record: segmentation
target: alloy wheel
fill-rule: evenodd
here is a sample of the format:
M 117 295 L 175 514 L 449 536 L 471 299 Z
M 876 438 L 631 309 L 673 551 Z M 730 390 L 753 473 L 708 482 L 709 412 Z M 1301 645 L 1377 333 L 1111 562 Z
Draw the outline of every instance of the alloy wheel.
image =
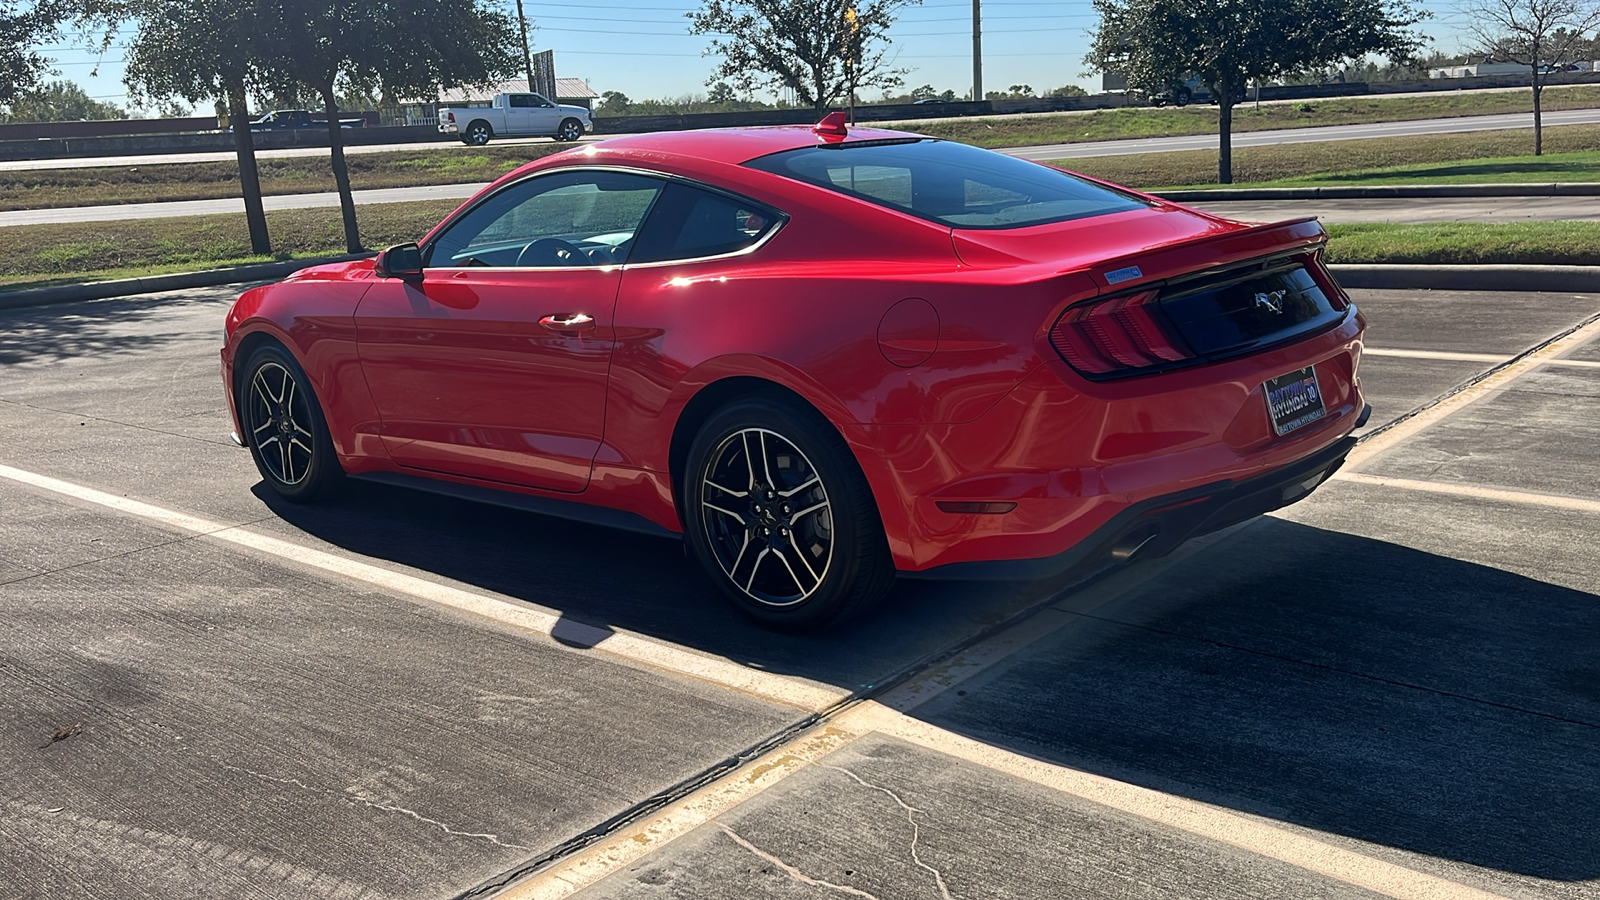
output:
M 567 120 L 562 123 L 558 136 L 558 139 L 564 142 L 570 142 L 577 141 L 582 135 L 582 127 L 578 122 L 571 120 Z
M 789 607 L 804 602 L 823 585 L 834 557 L 834 531 L 831 506 L 826 488 L 813 464 L 791 441 L 776 432 L 761 428 L 747 428 L 730 433 L 713 449 L 701 478 L 700 493 L 706 537 L 713 555 L 724 574 L 739 592 L 768 607 Z
M 280 364 L 268 360 L 255 370 L 249 392 L 251 439 L 259 459 L 271 477 L 286 486 L 295 486 L 304 481 L 311 472 L 315 442 L 311 428 L 313 421 L 306 392 L 300 389 L 292 373 Z

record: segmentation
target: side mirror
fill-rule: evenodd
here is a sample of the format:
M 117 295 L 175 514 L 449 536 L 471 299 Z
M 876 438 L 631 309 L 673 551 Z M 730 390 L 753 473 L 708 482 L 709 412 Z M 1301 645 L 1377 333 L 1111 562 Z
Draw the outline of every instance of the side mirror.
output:
M 374 274 L 383 278 L 398 278 L 409 281 L 421 280 L 423 276 L 423 267 L 420 249 L 416 243 L 410 242 L 392 246 L 378 253 L 374 265 Z

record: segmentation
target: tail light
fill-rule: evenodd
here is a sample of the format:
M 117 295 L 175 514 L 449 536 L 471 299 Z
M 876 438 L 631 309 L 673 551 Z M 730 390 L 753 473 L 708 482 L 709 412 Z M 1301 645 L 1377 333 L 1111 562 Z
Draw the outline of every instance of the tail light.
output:
M 1051 343 L 1064 360 L 1080 372 L 1091 375 L 1121 374 L 1193 359 L 1197 356 L 1175 332 L 1158 304 L 1159 291 L 1146 291 L 1069 308 L 1057 321 L 1049 333 Z
M 447 112 L 447 121 L 453 124 L 457 121 L 453 113 L 454 112 Z

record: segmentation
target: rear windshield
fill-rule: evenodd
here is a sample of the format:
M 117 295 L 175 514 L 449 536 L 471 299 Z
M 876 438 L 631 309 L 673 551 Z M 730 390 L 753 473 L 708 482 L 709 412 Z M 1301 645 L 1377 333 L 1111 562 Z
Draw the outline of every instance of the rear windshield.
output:
M 807 182 L 957 228 L 1008 229 L 1105 215 L 1147 207 L 1144 201 L 1054 169 L 969 145 L 938 140 L 926 139 L 875 143 L 821 145 L 776 153 L 747 162 L 746 166 Z

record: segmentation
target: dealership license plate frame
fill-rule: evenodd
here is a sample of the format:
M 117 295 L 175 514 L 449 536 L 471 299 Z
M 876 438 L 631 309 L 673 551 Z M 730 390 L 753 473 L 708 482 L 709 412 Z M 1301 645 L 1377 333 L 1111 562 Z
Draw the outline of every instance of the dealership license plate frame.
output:
M 1267 380 L 1264 384 L 1263 392 L 1269 418 L 1275 434 L 1281 437 L 1327 417 L 1327 408 L 1314 365 L 1307 367 Z M 1293 402 L 1308 395 L 1310 399 L 1305 405 L 1295 406 Z M 1278 403 L 1274 402 L 1274 394 L 1279 394 Z

